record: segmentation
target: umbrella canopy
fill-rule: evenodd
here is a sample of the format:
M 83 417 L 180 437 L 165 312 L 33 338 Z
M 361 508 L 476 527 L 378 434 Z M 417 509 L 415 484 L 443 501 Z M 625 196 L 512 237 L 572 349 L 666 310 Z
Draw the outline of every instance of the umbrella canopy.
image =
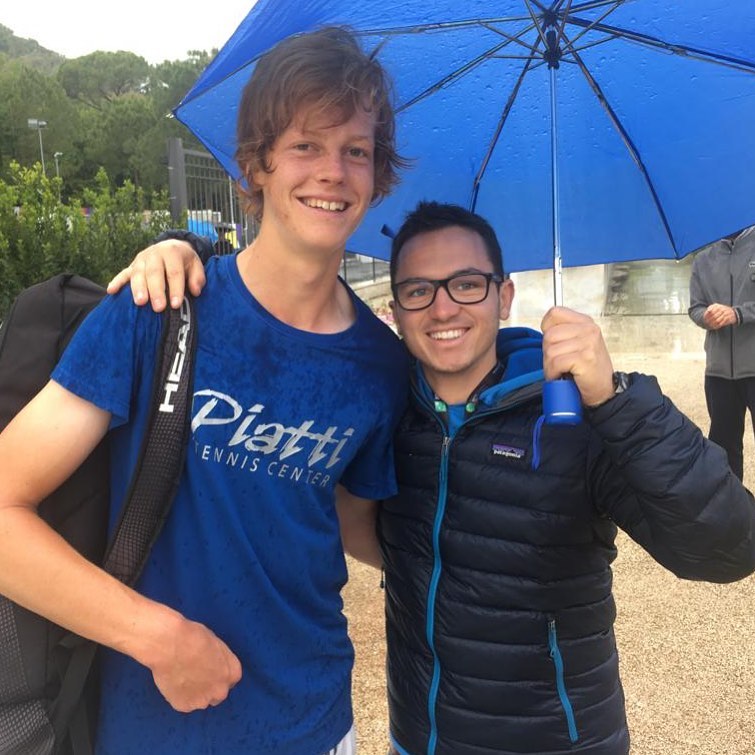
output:
M 754 0 L 586 0 L 582 2 L 514 0 L 260 0 L 176 109 L 176 116 L 189 127 L 232 175 L 239 176 L 233 159 L 236 105 L 258 56 L 286 36 L 333 23 L 351 26 L 368 52 L 379 47 L 378 57 L 394 79 L 399 153 L 414 160 L 393 194 L 371 210 L 347 247 L 351 251 L 387 259 L 391 247 L 384 228 L 395 229 L 421 198 L 458 203 L 491 220 L 502 242 L 507 272 L 542 269 L 555 265 L 578 266 L 604 262 L 681 257 L 707 243 L 755 221 L 755 8 Z

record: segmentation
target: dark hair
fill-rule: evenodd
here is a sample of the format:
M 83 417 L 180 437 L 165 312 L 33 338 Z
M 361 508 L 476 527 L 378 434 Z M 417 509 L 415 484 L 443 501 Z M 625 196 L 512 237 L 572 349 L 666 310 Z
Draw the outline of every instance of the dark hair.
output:
M 373 201 L 378 201 L 388 194 L 398 181 L 397 170 L 408 163 L 397 154 L 395 143 L 395 121 L 390 80 L 379 62 L 360 48 L 353 33 L 348 28 L 332 26 L 308 33 L 285 38 L 262 56 L 244 89 L 238 111 L 236 160 L 247 183 L 246 188 L 239 183 L 239 190 L 248 210 L 259 219 L 262 214 L 262 191 L 253 183 L 252 172 L 258 169 L 270 172 L 269 153 L 278 137 L 292 122 L 297 112 L 305 105 L 319 110 L 338 111 L 343 122 L 349 120 L 360 107 L 375 115 L 376 124 L 375 136 Z
M 391 283 L 395 283 L 399 256 L 402 249 L 409 240 L 420 234 L 458 226 L 478 234 L 483 240 L 488 258 L 492 264 L 494 273 L 504 277 L 502 249 L 493 228 L 483 217 L 455 204 L 421 201 L 414 210 L 408 214 L 392 242 L 390 264 Z

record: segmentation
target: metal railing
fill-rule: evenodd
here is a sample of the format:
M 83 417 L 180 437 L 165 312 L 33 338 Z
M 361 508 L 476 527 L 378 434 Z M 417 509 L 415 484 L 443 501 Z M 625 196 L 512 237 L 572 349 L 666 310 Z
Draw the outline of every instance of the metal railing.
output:
M 243 213 L 234 182 L 222 167 L 208 152 L 184 149 L 181 138 L 169 138 L 168 143 L 168 157 L 170 208 L 174 223 L 181 223 L 185 215 L 189 229 L 217 240 L 219 232 L 226 234 L 234 248 L 243 248 L 253 239 L 256 232 L 256 223 Z

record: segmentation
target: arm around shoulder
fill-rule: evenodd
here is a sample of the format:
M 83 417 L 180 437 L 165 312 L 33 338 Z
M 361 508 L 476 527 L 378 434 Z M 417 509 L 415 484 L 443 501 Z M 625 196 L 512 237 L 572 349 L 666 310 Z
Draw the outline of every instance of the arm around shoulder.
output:
M 155 311 L 162 311 L 166 305 L 165 295 L 167 291 L 171 307 L 178 308 L 183 299 L 186 286 L 195 297 L 200 294 L 206 282 L 204 264 L 214 254 L 209 240 L 187 231 L 173 230 L 162 233 L 152 245 L 140 251 L 129 266 L 120 271 L 108 284 L 107 293 L 114 294 L 128 283 L 131 287 L 133 301 L 140 306 L 150 302 Z

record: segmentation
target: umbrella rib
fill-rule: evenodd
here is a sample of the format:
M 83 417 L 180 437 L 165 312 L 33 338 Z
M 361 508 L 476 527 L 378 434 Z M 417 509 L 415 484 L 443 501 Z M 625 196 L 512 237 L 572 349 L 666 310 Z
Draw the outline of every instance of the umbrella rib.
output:
M 574 49 L 574 44 L 580 39 L 598 26 L 603 20 L 617 9 L 625 0 L 610 0 L 610 5 L 612 6 L 596 19 L 585 26 L 578 24 L 578 26 L 582 27 L 582 31 L 570 40 L 570 44 Z M 615 38 L 615 35 L 609 35 L 609 37 L 600 41 L 603 42 L 608 41 L 613 38 Z M 572 19 L 565 16 L 564 20 L 564 24 L 571 22 Z M 573 14 L 577 10 L 572 10 Z
M 527 21 L 532 21 L 531 16 L 521 16 L 519 17 L 505 17 L 486 19 L 476 19 L 471 21 L 430 24 L 410 27 L 398 27 L 394 29 L 371 30 L 356 32 L 357 36 L 372 36 L 382 34 L 389 36 L 398 36 L 402 34 L 421 33 L 425 31 L 465 28 L 475 26 L 481 26 L 531 51 L 536 48 L 532 45 L 524 42 L 519 38 L 538 26 L 536 22 L 531 24 L 520 31 L 515 35 L 509 34 L 493 24 Z
M 619 5 L 623 4 L 628 0 L 594 0 L 573 6 L 571 13 L 578 13 L 608 5 Z
M 750 61 L 677 43 L 666 42 L 658 38 L 621 28 L 598 23 L 594 25 L 594 29 L 613 35 L 617 38 L 625 39 L 652 47 L 660 48 L 680 56 L 692 58 L 707 62 L 714 63 L 746 72 L 755 73 L 755 61 Z M 571 18 L 570 23 L 577 26 L 586 26 L 592 23 L 578 18 Z
M 505 23 L 526 21 L 531 17 L 527 15 L 495 17 L 487 19 L 475 19 L 453 22 L 438 22 L 399 27 L 381 27 L 354 31 L 354 35 L 358 37 L 381 36 L 398 36 L 436 30 L 440 31 L 457 29 L 495 23 Z M 262 50 L 259 54 L 221 76 L 218 80 L 212 82 L 211 86 L 215 87 L 257 62 L 266 52 Z M 176 113 L 179 109 L 189 104 L 206 91 L 206 85 L 197 91 L 191 90 L 192 97 L 184 97 L 171 112 Z
M 537 46 L 524 42 L 520 37 L 528 33 L 534 28 L 534 23 L 522 29 L 517 35 L 512 35 L 496 27 L 490 22 L 482 22 L 480 25 L 492 32 L 501 36 L 509 41 L 519 45 L 529 52 L 529 56 L 531 57 Z M 501 56 L 495 55 L 495 57 L 508 57 L 506 56 Z M 530 19 L 524 18 L 521 20 L 528 20 Z
M 524 0 L 527 9 L 530 14 L 532 21 L 536 28 L 541 41 L 543 45 L 547 47 L 547 42 L 544 31 L 541 24 L 538 23 L 538 19 L 532 8 L 531 4 L 531 0 Z
M 657 212 L 661 220 L 676 258 L 680 257 L 668 220 L 657 193 L 654 184 L 638 151 L 616 113 L 611 106 L 599 85 L 588 69 L 581 57 L 576 51 L 572 50 L 574 58 L 599 102 L 607 114 L 614 127 L 617 131 L 642 175 L 650 192 Z
M 400 113 L 408 109 L 437 91 L 463 76 L 486 60 L 496 56 L 497 52 L 505 47 L 515 40 L 499 31 L 494 30 L 506 37 L 504 41 L 490 49 L 482 53 L 472 60 L 448 74 L 444 77 L 396 108 L 396 114 Z M 521 32 L 526 34 L 531 28 Z
M 578 47 L 574 45 L 574 40 L 570 40 L 569 49 L 574 52 L 580 52 L 601 45 L 605 44 L 616 39 L 615 35 L 608 35 L 608 36 L 592 41 Z M 572 62 L 563 57 L 562 62 Z
M 358 37 L 364 37 L 384 35 L 389 36 L 397 36 L 422 33 L 429 31 L 437 31 L 454 30 L 483 25 L 490 23 L 501 23 L 520 22 L 530 20 L 530 15 L 523 15 L 483 18 L 476 18 L 464 20 L 443 22 L 436 22 L 396 27 L 377 27 L 357 30 L 353 33 Z
M 563 39 L 565 35 L 564 34 L 565 27 L 569 16 L 571 12 L 572 0 L 567 0 L 567 4 L 566 8 L 562 13 L 559 9 L 558 13 L 563 15 L 562 22 L 558 29 L 558 35 L 559 39 Z M 558 0 L 560 1 L 556 4 L 559 8 L 563 5 L 563 0 Z
M 534 58 L 528 58 L 510 94 L 507 102 L 490 143 L 487 151 L 480 168 L 474 180 L 473 185 L 470 210 L 475 210 L 479 189 L 481 182 L 506 121 L 515 101 L 524 78 L 533 62 Z
M 521 60 L 525 61 L 534 59 L 532 55 L 511 55 L 491 54 L 491 58 L 498 60 Z M 568 60 L 564 62 L 569 62 Z

